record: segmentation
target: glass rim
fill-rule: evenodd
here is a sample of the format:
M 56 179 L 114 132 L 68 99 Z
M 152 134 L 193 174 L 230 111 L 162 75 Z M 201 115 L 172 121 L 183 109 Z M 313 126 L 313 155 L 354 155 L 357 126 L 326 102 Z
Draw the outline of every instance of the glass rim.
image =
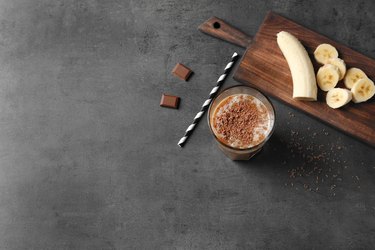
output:
M 239 85 L 230 86 L 223 90 L 217 95 L 213 98 L 209 106 L 207 117 L 209 128 L 212 135 L 214 136 L 215 140 L 223 146 L 233 150 L 238 151 L 244 152 L 250 150 L 256 150 L 260 147 L 266 142 L 267 142 L 273 133 L 275 125 L 276 118 L 276 114 L 274 106 L 268 97 L 260 91 L 250 86 L 244 85 Z M 267 100 L 270 105 L 271 106 L 274 117 L 274 121 L 272 125 L 271 129 L 265 138 L 262 142 L 252 147 L 246 148 L 236 148 L 226 144 L 221 141 L 216 135 L 211 127 L 210 115 L 211 111 L 212 105 L 217 98 L 226 92 L 234 88 L 238 88 L 240 87 L 247 88 L 253 90 L 257 92 Z

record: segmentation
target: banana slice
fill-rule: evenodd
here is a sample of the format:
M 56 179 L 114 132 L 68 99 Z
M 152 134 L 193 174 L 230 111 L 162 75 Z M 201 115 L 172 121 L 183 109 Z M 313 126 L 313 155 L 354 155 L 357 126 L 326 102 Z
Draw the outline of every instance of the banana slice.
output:
M 334 88 L 330 90 L 329 90 L 326 96 L 326 102 L 328 106 L 334 109 L 339 108 L 345 105 L 351 101 L 352 99 L 352 95 L 351 91 L 346 89 L 340 88 Z
M 328 60 L 328 64 L 331 64 L 337 66 L 339 70 L 339 80 L 342 80 L 344 78 L 346 71 L 346 65 L 344 61 L 342 59 L 338 58 L 332 58 Z
M 373 81 L 367 78 L 365 78 L 357 81 L 356 82 L 353 86 L 351 90 L 351 91 L 353 95 L 353 102 L 357 103 L 364 102 L 368 100 L 375 95 L 375 86 Z
M 320 89 L 324 91 L 328 91 L 332 89 L 337 85 L 339 78 L 339 70 L 337 66 L 329 64 L 327 64 L 321 67 L 320 67 L 317 73 L 317 82 Z
M 338 53 L 336 49 L 336 48 L 329 44 L 320 44 L 316 49 L 314 52 L 314 56 L 317 62 L 323 64 L 327 64 L 329 59 L 336 58 L 338 58 Z
M 344 81 L 344 83 L 347 88 L 351 89 L 356 82 L 357 81 L 361 79 L 366 79 L 367 77 L 367 76 L 361 69 L 355 68 L 350 68 L 347 72 Z

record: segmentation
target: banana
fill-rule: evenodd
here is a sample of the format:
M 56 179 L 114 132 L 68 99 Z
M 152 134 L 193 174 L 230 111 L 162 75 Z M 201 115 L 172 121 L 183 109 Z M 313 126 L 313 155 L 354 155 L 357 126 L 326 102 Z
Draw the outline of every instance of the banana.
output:
M 321 64 L 327 64 L 329 59 L 336 58 L 338 58 L 338 53 L 336 49 L 336 48 L 329 44 L 320 44 L 316 49 L 314 52 L 314 56 L 317 62 Z
M 314 71 L 312 63 L 308 55 L 306 50 L 297 38 L 291 34 L 284 31 L 282 31 L 277 34 L 277 42 L 279 47 L 287 61 L 291 72 L 293 83 L 293 98 L 297 100 L 313 101 L 317 101 L 317 91 L 316 80 Z
M 364 102 L 368 100 L 375 95 L 375 86 L 373 81 L 367 78 L 365 78 L 357 81 L 356 82 L 353 86 L 351 90 L 353 97 L 353 102 L 357 103 Z
M 325 66 L 320 67 L 317 73 L 317 83 L 321 90 L 325 91 L 329 91 L 329 90 L 334 88 L 337 84 L 339 79 L 339 70 L 337 66 L 329 64 L 323 65 Z
M 334 109 L 339 108 L 350 102 L 352 99 L 352 92 L 349 90 L 341 88 L 334 88 L 330 90 L 329 90 L 326 96 L 326 102 L 328 106 Z
M 367 76 L 361 69 L 355 68 L 350 68 L 347 72 L 344 81 L 344 83 L 347 88 L 351 89 L 356 82 L 357 81 L 361 79 L 366 79 L 367 77 Z
M 342 59 L 338 58 L 332 58 L 328 60 L 328 64 L 331 64 L 337 66 L 339 71 L 339 80 L 342 80 L 344 78 L 346 71 L 346 65 L 344 61 Z

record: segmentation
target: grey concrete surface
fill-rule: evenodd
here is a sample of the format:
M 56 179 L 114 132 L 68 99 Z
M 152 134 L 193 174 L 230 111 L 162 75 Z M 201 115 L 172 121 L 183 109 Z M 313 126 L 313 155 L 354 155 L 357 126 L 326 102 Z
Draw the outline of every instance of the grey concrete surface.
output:
M 201 34 L 196 27 L 212 15 L 221 17 L 249 34 L 255 34 L 267 11 L 273 10 L 375 59 L 375 1 L 292 1 L 284 0 L 274 1 L 236 0 L 232 1 L 114 0 L 0 0 L 0 249 L 373 249 L 375 244 L 375 163 L 374 149 L 274 100 L 277 116 L 275 133 L 260 155 L 248 162 L 232 162 L 219 151 L 204 119 L 183 149 L 178 148 L 176 144 L 209 92 L 233 52 L 244 53 L 242 49 Z M 188 83 L 171 76 L 170 71 L 178 61 L 192 68 L 195 73 Z M 162 92 L 178 95 L 183 99 L 179 110 L 160 108 L 159 103 Z M 223 87 L 237 84 L 232 78 Z

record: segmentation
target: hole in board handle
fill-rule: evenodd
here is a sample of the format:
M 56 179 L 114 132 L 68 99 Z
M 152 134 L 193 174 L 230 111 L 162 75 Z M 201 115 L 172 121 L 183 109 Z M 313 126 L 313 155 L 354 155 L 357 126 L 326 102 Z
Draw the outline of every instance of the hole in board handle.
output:
M 215 22 L 214 21 L 213 26 L 215 29 L 219 29 L 220 27 L 220 23 L 219 22 Z

